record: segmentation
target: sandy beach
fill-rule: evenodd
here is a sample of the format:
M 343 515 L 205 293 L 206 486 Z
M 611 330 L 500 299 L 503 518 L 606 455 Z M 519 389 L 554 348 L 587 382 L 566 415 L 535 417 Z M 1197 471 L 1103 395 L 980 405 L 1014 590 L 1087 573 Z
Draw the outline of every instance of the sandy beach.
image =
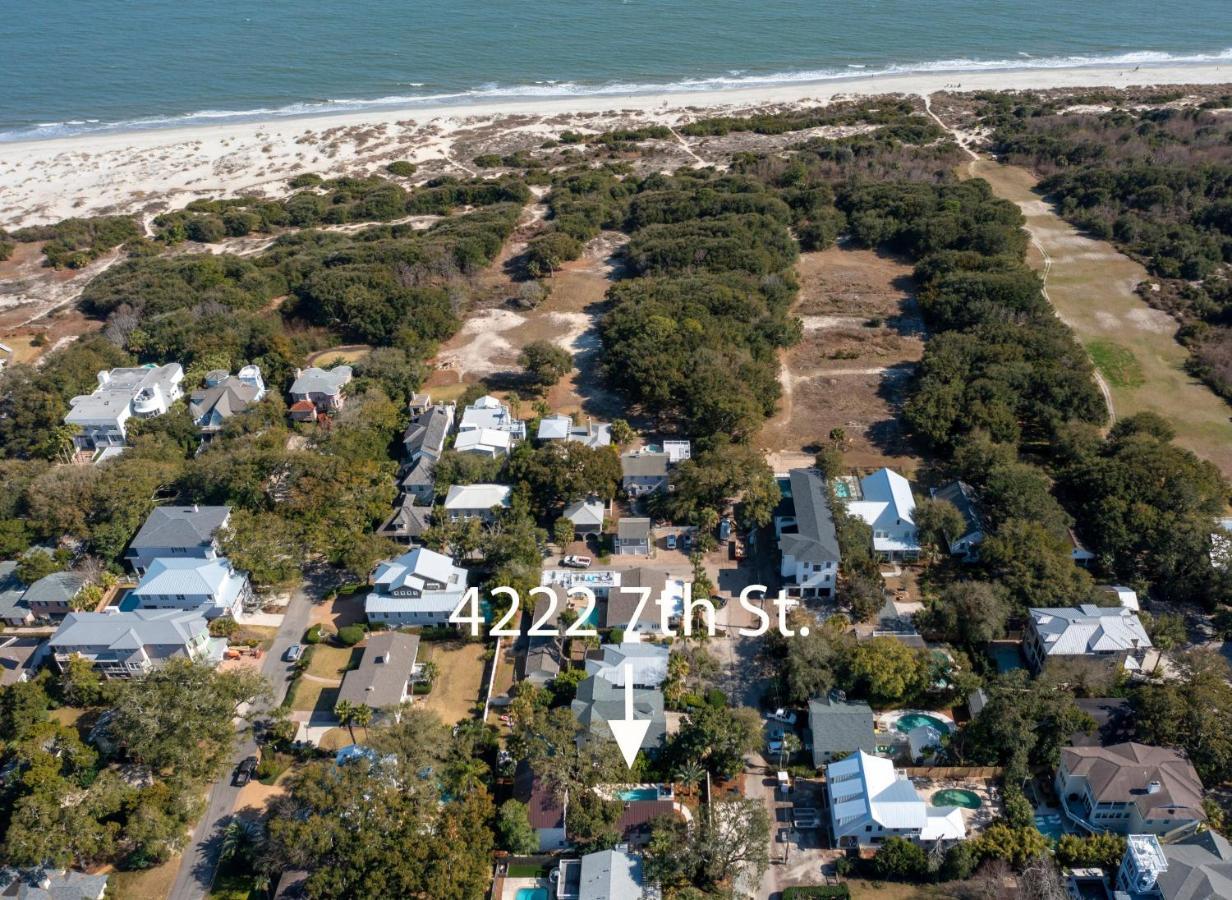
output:
M 72 216 L 137 212 L 149 215 L 201 198 L 239 194 L 282 195 L 289 176 L 306 171 L 327 175 L 368 173 L 397 158 L 416 162 L 422 176 L 476 174 L 468 163 L 476 154 L 532 146 L 567 129 L 596 132 L 631 123 L 676 124 L 709 114 L 794 105 L 822 104 L 842 98 L 894 93 L 924 95 L 950 89 L 966 91 L 1183 84 L 1205 85 L 1232 82 L 1232 66 L 1172 64 L 1134 68 L 1093 66 L 1068 68 L 913 73 L 696 93 L 576 96 L 445 107 L 377 110 L 335 115 L 91 135 L 43 141 L 0 143 L 0 226 L 10 228 L 57 221 Z

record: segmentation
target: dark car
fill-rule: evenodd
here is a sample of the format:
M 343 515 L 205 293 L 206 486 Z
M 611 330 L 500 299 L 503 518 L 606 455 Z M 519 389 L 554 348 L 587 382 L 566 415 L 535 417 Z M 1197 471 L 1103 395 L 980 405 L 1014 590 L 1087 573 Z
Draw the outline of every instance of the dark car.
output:
M 235 786 L 244 786 L 250 781 L 255 770 L 258 764 L 258 760 L 256 756 L 249 756 L 242 761 L 237 768 L 234 775 L 233 782 Z

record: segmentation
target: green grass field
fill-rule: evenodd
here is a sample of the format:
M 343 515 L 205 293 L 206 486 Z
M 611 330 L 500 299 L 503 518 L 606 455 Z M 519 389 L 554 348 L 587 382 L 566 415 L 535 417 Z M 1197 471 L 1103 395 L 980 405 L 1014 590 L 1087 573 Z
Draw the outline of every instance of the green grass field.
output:
M 1135 388 L 1143 386 L 1146 380 L 1141 367 L 1132 351 L 1125 347 L 1112 341 L 1099 340 L 1089 342 L 1086 346 L 1097 369 L 1103 374 L 1109 385 L 1122 388 Z

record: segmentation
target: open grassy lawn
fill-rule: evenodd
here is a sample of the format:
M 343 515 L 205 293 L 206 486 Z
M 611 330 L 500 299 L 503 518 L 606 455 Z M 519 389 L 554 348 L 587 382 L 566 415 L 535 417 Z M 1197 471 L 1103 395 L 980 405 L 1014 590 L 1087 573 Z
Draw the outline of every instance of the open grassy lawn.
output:
M 309 665 L 307 670 L 309 674 L 325 678 L 332 678 L 341 679 L 345 672 L 357 667 L 363 652 L 361 648 L 355 647 L 336 647 L 324 644 L 318 644 L 313 648 Z
M 364 358 L 370 353 L 372 348 L 367 345 L 343 345 L 311 353 L 307 358 L 308 364 L 324 368 L 331 368 L 336 365 L 343 364 L 352 364 Z
M 162 900 L 168 896 L 174 883 L 181 859 L 177 855 L 164 864 L 150 869 L 135 871 L 119 871 L 111 873 L 109 881 L 109 896 L 128 900 L 128 898 L 142 898 L 142 900 Z
M 339 691 L 338 687 L 332 687 L 310 679 L 302 678 L 296 684 L 291 705 L 292 709 L 299 711 L 326 713 L 331 712 L 336 704 Z
M 234 637 L 230 639 L 232 643 L 239 645 L 251 641 L 259 641 L 259 646 L 268 651 L 273 642 L 279 630 L 275 627 L 250 625 L 241 625 Z
M 860 879 L 851 879 L 846 882 L 851 891 L 852 900 L 943 900 L 953 895 L 944 891 L 944 886 L 903 884 L 885 881 L 868 881 Z
M 420 662 L 434 661 L 440 670 L 431 693 L 421 699 L 426 707 L 436 712 L 446 724 L 453 724 L 471 717 L 473 709 L 480 700 L 483 674 L 485 666 L 483 655 L 487 647 L 482 643 L 423 642 L 420 646 Z
M 987 179 L 997 195 L 1020 205 L 1036 244 L 1029 252 L 1029 262 L 1043 270 L 1050 259 L 1046 290 L 1061 318 L 1072 327 L 1108 383 L 1117 419 L 1150 410 L 1162 416 L 1176 431 L 1178 444 L 1217 464 L 1225 475 L 1232 475 L 1232 407 L 1183 370 L 1188 353 L 1176 340 L 1177 324 L 1167 313 L 1154 309 L 1135 293 L 1136 285 L 1153 280 L 1146 270 L 1107 242 L 1090 239 L 1056 215 L 1052 207 L 1033 191 L 1037 179 L 1025 169 L 983 160 L 971 164 L 971 174 Z
M 353 743 L 348 728 L 340 727 L 326 732 L 319 742 L 319 748 L 330 751 L 336 751 Z M 363 728 L 356 728 L 356 735 L 362 742 L 363 736 Z

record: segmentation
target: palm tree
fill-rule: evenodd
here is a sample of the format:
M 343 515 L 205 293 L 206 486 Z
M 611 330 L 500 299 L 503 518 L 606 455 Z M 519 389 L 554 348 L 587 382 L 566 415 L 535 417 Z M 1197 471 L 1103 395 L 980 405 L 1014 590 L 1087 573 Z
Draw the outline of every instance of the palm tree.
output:
M 691 792 L 698 787 L 705 778 L 705 770 L 697 760 L 690 760 L 679 767 L 675 774 L 676 779 L 687 791 Z
M 780 754 L 780 768 L 783 767 L 785 759 L 789 759 L 802 749 L 802 744 L 798 736 L 792 732 L 786 732 L 783 736 L 781 743 Z
M 355 704 L 351 712 L 351 721 L 363 728 L 365 731 L 365 738 L 367 739 L 367 730 L 373 719 L 374 715 L 373 709 L 364 703 Z
M 335 713 L 341 724 L 348 728 L 352 743 L 356 743 L 354 731 L 354 724 L 357 707 L 345 699 L 338 702 L 335 708 Z
M 234 858 L 250 862 L 256 857 L 265 840 L 265 833 L 259 821 L 252 819 L 235 816 L 228 823 L 222 834 L 220 844 L 220 860 L 224 862 Z

